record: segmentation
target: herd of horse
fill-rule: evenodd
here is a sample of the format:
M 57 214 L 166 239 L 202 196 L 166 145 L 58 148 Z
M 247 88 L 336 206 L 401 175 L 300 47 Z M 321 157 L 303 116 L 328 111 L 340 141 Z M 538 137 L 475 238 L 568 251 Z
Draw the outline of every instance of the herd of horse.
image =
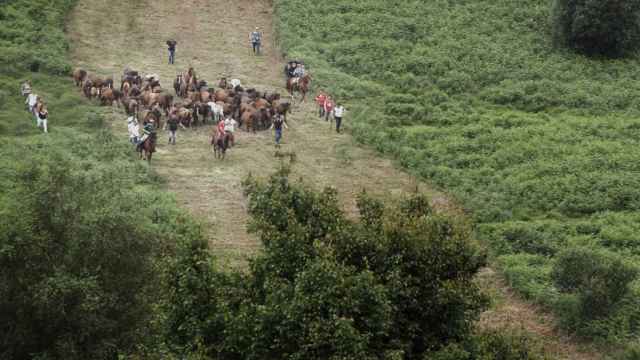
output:
M 261 92 L 253 88 L 244 89 L 238 79 L 219 78 L 216 87 L 210 87 L 206 81 L 198 78 L 193 66 L 185 71 L 178 73 L 173 82 L 173 94 L 161 86 L 159 77 L 154 74 L 141 75 L 138 71 L 127 69 L 123 71 L 118 88 L 114 87 L 114 77 L 102 77 L 79 68 L 74 70 L 73 77 L 75 84 L 82 89 L 82 93 L 89 99 L 98 99 L 101 105 L 118 106 L 122 105 L 127 115 L 142 120 L 143 125 L 152 122 L 157 129 L 162 128 L 162 117 L 176 116 L 179 123 L 186 127 L 205 126 L 209 120 L 215 123 L 227 117 L 235 119 L 241 129 L 252 131 L 268 129 L 271 125 L 272 118 L 276 115 L 286 116 L 290 112 L 295 91 L 301 94 L 301 101 L 305 100 L 312 77 L 308 74 L 303 77 L 287 79 L 286 86 L 290 99 L 282 98 L 278 92 Z M 149 160 L 155 149 L 155 136 L 151 136 L 142 147 L 141 156 Z M 212 134 L 211 144 L 216 150 L 216 140 Z

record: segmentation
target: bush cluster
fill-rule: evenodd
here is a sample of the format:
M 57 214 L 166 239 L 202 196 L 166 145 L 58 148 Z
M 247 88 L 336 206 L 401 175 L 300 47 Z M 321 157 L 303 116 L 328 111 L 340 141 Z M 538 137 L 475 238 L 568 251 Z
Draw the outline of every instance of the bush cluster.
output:
M 210 357 L 249 359 L 390 359 L 394 358 L 419 359 L 428 352 L 471 337 L 474 321 L 487 304 L 472 278 L 485 259 L 471 240 L 468 226 L 459 219 L 433 213 L 425 198 L 418 196 L 410 198 L 392 209 L 362 193 L 358 202 L 362 218 L 358 221 L 349 220 L 339 208 L 335 191 L 328 188 L 319 194 L 303 186 L 289 183 L 287 169 L 283 169 L 264 183 L 250 178 L 245 182 L 252 228 L 261 238 L 264 251 L 252 261 L 248 273 L 218 272 L 211 264 L 205 245 L 184 244 L 178 252 L 178 258 L 166 274 L 171 294 L 166 304 L 168 338 L 180 349 L 204 349 Z
M 558 41 L 588 55 L 603 55 L 611 57 L 620 56 L 637 49 L 640 38 L 640 1 L 636 0 L 555 0 L 553 8 L 553 23 L 555 35 Z

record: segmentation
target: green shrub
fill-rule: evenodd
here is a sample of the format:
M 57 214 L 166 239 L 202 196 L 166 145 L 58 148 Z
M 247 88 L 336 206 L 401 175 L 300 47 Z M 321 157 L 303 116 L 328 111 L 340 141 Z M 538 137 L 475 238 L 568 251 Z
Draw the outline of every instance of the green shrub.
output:
M 628 285 L 637 275 L 637 269 L 626 263 L 617 256 L 603 251 L 596 251 L 586 248 L 572 248 L 561 252 L 558 256 L 552 272 L 552 278 L 559 290 L 563 292 L 576 294 L 581 318 L 587 320 L 602 318 L 610 313 L 614 307 L 629 291 Z
M 180 232 L 175 226 L 174 214 L 154 194 L 133 191 L 137 184 L 134 180 L 138 169 L 125 161 L 100 162 L 116 149 L 105 138 L 106 147 L 96 142 L 86 146 L 94 151 L 86 151 L 82 145 L 71 145 L 72 139 L 62 141 L 52 138 L 39 143 L 23 144 L 12 142 L 1 145 L 4 156 L 0 165 L 5 170 L 0 193 L 0 287 L 1 358 L 17 359 L 39 357 L 55 359 L 111 358 L 120 352 L 132 351 L 139 341 L 150 318 L 158 283 L 156 264 L 159 256 L 169 249 L 164 229 Z
M 463 340 L 471 334 L 473 322 L 487 305 L 487 299 L 480 292 L 472 277 L 482 265 L 484 258 L 470 239 L 470 230 L 465 221 L 433 213 L 426 198 L 418 196 L 407 199 L 397 207 L 388 207 L 362 193 L 358 201 L 362 219 L 358 221 L 349 220 L 340 209 L 335 190 L 327 189 L 319 193 L 288 181 L 288 169 L 282 169 L 265 182 L 250 178 L 245 181 L 245 191 L 248 196 L 252 230 L 259 235 L 264 247 L 263 252 L 251 261 L 249 272 L 245 274 L 217 273 L 205 260 L 202 249 L 179 251 L 178 266 L 170 268 L 169 282 L 168 319 L 172 343 L 179 349 L 195 349 L 200 343 L 211 357 L 253 359 L 276 358 L 304 359 L 385 358 L 421 359 L 427 351 L 440 348 L 450 342 Z
M 424 360 L 480 360 L 489 359 L 512 360 L 538 360 L 547 359 L 542 350 L 541 346 L 534 341 L 527 335 L 519 333 L 513 333 L 506 329 L 500 330 L 483 330 L 468 339 L 462 343 L 452 343 L 443 349 L 424 357 Z
M 637 49 L 637 43 L 640 38 L 640 1 L 634 0 L 555 0 L 553 8 L 553 18 L 555 35 L 558 40 L 572 48 L 590 55 L 618 56 Z

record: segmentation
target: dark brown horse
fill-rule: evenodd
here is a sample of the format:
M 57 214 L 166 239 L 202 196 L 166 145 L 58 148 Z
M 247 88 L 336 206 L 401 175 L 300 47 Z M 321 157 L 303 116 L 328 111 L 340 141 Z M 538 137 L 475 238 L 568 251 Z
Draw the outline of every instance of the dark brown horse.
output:
M 224 133 L 218 137 L 217 132 L 212 137 L 211 145 L 213 146 L 213 150 L 216 158 L 220 159 L 224 159 L 226 151 L 229 147 L 229 134 Z
M 140 153 L 140 159 L 144 158 L 145 159 L 149 162 L 151 161 L 152 155 L 155 151 L 156 141 L 156 133 L 151 133 L 149 137 L 146 139 L 142 145 Z
M 304 102 L 306 97 L 306 93 L 308 92 L 310 83 L 312 78 L 309 74 L 305 74 L 305 75 L 299 78 L 291 78 L 287 80 L 286 87 L 292 99 L 294 98 L 294 91 L 299 91 L 302 95 L 302 102 Z

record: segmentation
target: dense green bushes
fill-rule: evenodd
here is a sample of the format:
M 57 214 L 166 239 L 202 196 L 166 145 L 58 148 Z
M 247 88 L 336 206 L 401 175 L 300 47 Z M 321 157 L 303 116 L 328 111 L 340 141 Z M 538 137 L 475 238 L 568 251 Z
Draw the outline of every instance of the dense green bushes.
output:
M 4 48 L 0 58 L 0 170 L 0 297 L 0 359 L 110 359 L 136 351 L 145 344 L 159 344 L 155 324 L 162 318 L 154 309 L 161 292 L 159 275 L 163 256 L 171 256 L 173 241 L 194 237 L 192 228 L 198 228 L 178 211 L 173 201 L 155 190 L 156 179 L 146 167 L 133 160 L 130 145 L 123 139 L 116 139 L 103 129 L 103 116 L 79 96 L 68 77 L 67 43 L 63 31 L 64 19 L 74 2 L 66 0 L 42 1 L 11 0 L 0 3 L 0 45 Z M 51 115 L 48 135 L 37 129 L 33 117 L 25 111 L 24 98 L 19 95 L 20 83 L 31 78 L 35 92 L 46 100 Z
M 549 1 L 538 0 L 522 2 L 506 1 L 393 1 L 371 0 L 349 3 L 344 1 L 276 0 L 276 31 L 287 55 L 303 58 L 315 75 L 315 86 L 327 89 L 348 104 L 352 134 L 384 153 L 394 156 L 406 169 L 446 190 L 473 213 L 480 237 L 488 242 L 512 285 L 528 296 L 562 313 L 580 314 L 580 303 L 559 295 L 551 275 L 556 256 L 568 248 L 585 247 L 613 252 L 636 268 L 640 267 L 640 232 L 637 223 L 640 206 L 637 159 L 640 155 L 638 128 L 639 60 L 633 55 L 618 60 L 593 59 L 554 47 Z M 621 342 L 638 335 L 637 312 L 631 309 L 635 281 L 630 293 L 615 299 L 603 318 L 564 321 L 569 328 L 584 328 L 583 334 Z
M 213 357 L 247 359 L 330 359 L 347 358 L 370 359 L 421 359 L 423 354 L 453 342 L 467 340 L 471 334 L 474 321 L 487 302 L 471 279 L 483 262 L 483 258 L 470 240 L 468 227 L 458 219 L 433 214 L 425 198 L 417 197 L 405 201 L 397 208 L 389 208 L 363 194 L 359 201 L 362 218 L 358 223 L 348 220 L 339 208 L 336 193 L 330 189 L 317 193 L 288 181 L 287 170 L 282 170 L 265 183 L 249 179 L 246 184 L 253 230 L 261 237 L 264 252 L 252 260 L 249 273 L 220 273 L 210 264 L 204 246 L 183 243 L 177 260 L 168 272 L 170 296 L 166 305 L 168 317 L 168 336 L 178 347 L 190 349 L 203 348 Z
M 0 46 L 3 50 L 0 54 L 0 61 L 3 65 L 0 69 L 0 75 L 19 75 L 25 71 L 42 72 L 59 75 L 67 75 L 70 71 L 70 64 L 67 57 L 68 45 L 64 32 L 64 21 L 68 12 L 76 2 L 75 0 L 36 0 L 32 1 L 18 0 L 2 1 L 0 12 Z
M 180 233 L 179 216 L 165 200 L 140 186 L 148 181 L 142 168 L 124 158 L 128 147 L 116 143 L 108 133 L 101 133 L 102 142 L 91 142 L 87 137 L 46 139 L 25 144 L 17 142 L 4 143 L 1 148 L 3 155 L 0 165 L 4 170 L 0 188 L 0 266 L 3 270 L 0 276 L 0 325 L 0 358 L 25 359 L 34 357 L 67 359 L 112 358 L 118 353 L 132 350 L 142 340 L 158 290 L 157 263 L 159 255 L 170 250 L 168 231 Z
M 553 23 L 555 35 L 559 42 L 590 55 L 619 56 L 638 48 L 637 42 L 640 38 L 640 1 L 634 0 L 555 0 L 553 7 Z

